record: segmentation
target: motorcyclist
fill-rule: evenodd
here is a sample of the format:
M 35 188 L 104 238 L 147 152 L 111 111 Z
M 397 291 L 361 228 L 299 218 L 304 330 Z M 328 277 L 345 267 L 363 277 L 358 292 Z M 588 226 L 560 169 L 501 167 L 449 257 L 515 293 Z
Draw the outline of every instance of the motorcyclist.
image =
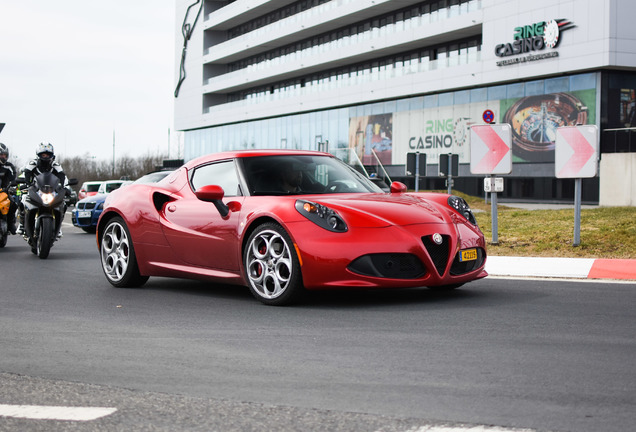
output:
M 51 172 L 57 176 L 60 180 L 60 184 L 65 184 L 66 176 L 60 164 L 55 161 L 54 146 L 49 143 L 40 143 L 36 149 L 36 153 L 37 157 L 28 163 L 24 169 L 25 179 L 28 185 L 31 185 L 35 177 L 41 173 L 46 172 Z
M 0 189 L 4 190 L 10 197 L 10 205 L 9 212 L 7 215 L 7 221 L 8 231 L 12 234 L 16 234 L 16 228 L 15 224 L 16 216 L 16 211 L 18 207 L 16 197 L 10 192 L 11 184 L 16 178 L 16 170 L 14 165 L 8 160 L 10 155 L 8 147 L 4 144 L 0 142 Z
M 36 158 L 30 161 L 23 169 L 25 179 L 27 186 L 31 186 L 36 176 L 44 172 L 51 172 L 59 178 L 61 185 L 65 185 L 66 176 L 61 166 L 58 162 L 55 162 L 55 155 L 53 145 L 49 143 L 40 143 L 36 149 Z M 24 221 L 24 205 L 20 205 L 20 220 Z M 60 239 L 62 236 L 61 223 L 60 225 L 60 229 L 57 235 Z M 21 222 L 19 231 L 23 232 L 23 227 Z M 24 200 L 29 195 L 23 195 Z

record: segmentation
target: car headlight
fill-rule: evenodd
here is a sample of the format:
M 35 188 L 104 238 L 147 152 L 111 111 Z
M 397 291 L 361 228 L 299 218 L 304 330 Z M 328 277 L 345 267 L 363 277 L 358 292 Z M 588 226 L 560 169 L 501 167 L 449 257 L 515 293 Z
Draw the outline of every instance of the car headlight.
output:
M 476 220 L 467 202 L 463 198 L 453 195 L 448 198 L 448 205 L 453 208 L 470 222 L 474 225 L 478 225 L 477 224 Z
M 95 208 L 98 210 L 103 210 L 104 206 L 104 202 L 102 202 Z
M 297 200 L 295 206 L 296 210 L 308 219 L 320 227 L 332 232 L 345 232 L 349 229 L 341 216 L 335 211 L 321 204 L 303 200 Z

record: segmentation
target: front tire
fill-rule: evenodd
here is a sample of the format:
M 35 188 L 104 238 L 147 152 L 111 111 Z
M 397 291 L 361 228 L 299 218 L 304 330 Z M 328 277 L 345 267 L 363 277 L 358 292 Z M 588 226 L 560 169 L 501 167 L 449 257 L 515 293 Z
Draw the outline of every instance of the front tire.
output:
M 140 273 L 130 234 L 123 219 L 118 216 L 108 222 L 101 237 L 100 244 L 100 252 L 102 267 L 104 273 L 108 281 L 115 287 L 140 287 L 148 280 L 148 276 L 142 276 Z
M 289 235 L 280 225 L 273 223 L 266 223 L 256 228 L 247 241 L 247 246 L 244 252 L 244 264 L 246 275 L 250 290 L 255 297 L 264 304 L 278 306 L 290 304 L 298 300 L 304 292 L 300 263 L 294 246 Z
M 36 248 L 36 253 L 40 259 L 46 259 L 48 256 L 53 243 L 54 219 L 47 217 L 45 217 L 40 220 L 40 224 Z

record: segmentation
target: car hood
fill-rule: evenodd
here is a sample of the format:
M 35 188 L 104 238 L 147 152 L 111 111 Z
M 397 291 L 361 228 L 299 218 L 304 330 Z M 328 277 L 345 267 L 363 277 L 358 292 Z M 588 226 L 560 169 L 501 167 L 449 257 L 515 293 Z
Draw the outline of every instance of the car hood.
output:
M 97 195 L 92 195 L 83 199 L 78 202 L 78 204 L 81 203 L 102 202 L 106 200 L 107 194 L 95 194 Z
M 404 194 L 341 194 L 300 197 L 298 198 L 324 205 L 338 212 L 350 225 L 374 227 L 396 225 L 410 225 L 422 223 L 449 223 L 453 221 L 451 214 L 452 210 L 432 201 L 416 196 Z

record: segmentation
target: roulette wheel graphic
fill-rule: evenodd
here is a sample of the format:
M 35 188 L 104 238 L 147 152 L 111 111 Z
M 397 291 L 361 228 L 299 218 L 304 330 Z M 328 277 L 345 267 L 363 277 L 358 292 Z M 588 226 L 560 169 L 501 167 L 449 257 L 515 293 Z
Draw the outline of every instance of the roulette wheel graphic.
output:
M 556 134 L 556 128 L 564 126 L 571 126 L 587 123 L 587 107 L 575 96 L 565 93 L 549 94 L 525 97 L 519 100 L 506 111 L 503 122 L 511 124 L 512 130 L 512 140 L 513 154 L 527 161 L 534 162 L 553 162 Z
M 550 48 L 554 48 L 558 44 L 559 40 L 559 26 L 557 20 L 551 20 L 547 22 L 544 32 L 544 43 Z

